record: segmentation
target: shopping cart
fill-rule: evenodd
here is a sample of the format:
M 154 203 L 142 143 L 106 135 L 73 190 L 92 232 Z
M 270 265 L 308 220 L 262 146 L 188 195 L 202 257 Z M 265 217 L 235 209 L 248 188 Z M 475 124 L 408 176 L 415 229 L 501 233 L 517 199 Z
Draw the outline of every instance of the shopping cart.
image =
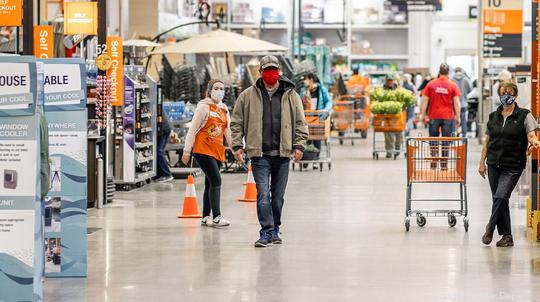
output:
M 298 163 L 300 171 L 303 170 L 304 165 L 309 165 L 318 164 L 321 172 L 323 171 L 323 165 L 327 164 L 329 170 L 331 170 L 331 159 L 330 128 L 330 121 L 329 112 L 324 110 L 306 110 L 305 115 L 306 121 L 308 125 L 308 129 L 309 133 L 308 138 L 309 141 L 321 141 L 321 148 L 317 158 L 316 154 L 313 154 L 314 157 L 309 157 L 307 152 L 304 153 L 304 158 L 300 161 Z M 292 163 L 292 169 L 294 170 L 297 163 Z
M 382 134 L 386 135 L 388 133 L 396 133 L 400 136 L 394 139 L 398 139 L 402 142 L 404 139 L 404 133 L 406 129 L 406 112 L 397 114 L 374 114 L 373 119 L 373 142 L 372 153 L 373 159 L 379 160 L 379 153 L 388 153 L 385 144 L 385 140 L 379 138 Z M 403 149 L 403 142 L 400 147 L 394 150 L 390 150 L 391 155 L 395 160 L 400 153 L 406 151 Z
M 430 216 L 437 217 L 447 217 L 449 226 L 454 227 L 457 222 L 456 216 L 462 216 L 464 224 L 465 232 L 469 227 L 466 182 L 467 150 L 467 138 L 462 138 L 441 137 L 439 138 L 409 138 L 406 143 L 407 153 L 407 188 L 405 225 L 406 231 L 409 231 L 410 225 L 410 218 L 415 216 L 418 226 L 424 227 L 427 221 L 426 217 Z M 459 199 L 412 199 L 412 193 L 413 184 L 459 184 Z M 411 206 L 413 202 L 429 202 L 433 201 L 452 202 L 459 202 L 461 207 L 457 210 L 439 209 L 423 209 L 413 210 Z
M 341 101 L 353 101 L 353 126 L 354 134 L 350 139 L 363 139 L 367 138 L 369 126 L 370 126 L 370 115 L 371 115 L 369 98 L 363 95 L 357 95 L 353 96 L 349 95 L 341 96 Z

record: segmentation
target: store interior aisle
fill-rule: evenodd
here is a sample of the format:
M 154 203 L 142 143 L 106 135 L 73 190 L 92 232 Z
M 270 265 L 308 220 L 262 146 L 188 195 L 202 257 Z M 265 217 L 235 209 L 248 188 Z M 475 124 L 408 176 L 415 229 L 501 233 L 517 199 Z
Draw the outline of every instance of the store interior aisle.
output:
M 199 220 L 176 220 L 183 196 L 184 180 L 169 184 L 152 184 L 136 191 L 118 193 L 116 202 L 102 210 L 89 211 L 89 227 L 99 229 L 88 236 L 88 279 L 47 279 L 45 285 L 46 301 L 111 301 L 329 301 L 337 299 L 372 301 L 534 301 L 540 293 L 540 248 L 526 239 L 523 209 L 512 208 L 516 247 L 507 249 L 483 246 L 480 239 L 490 210 L 489 185 L 476 174 L 480 146 L 471 141 L 469 164 L 470 233 L 465 233 L 461 218 L 456 228 L 450 229 L 445 218 L 428 219 L 427 228 L 421 229 L 413 223 L 410 234 L 404 231 L 406 172 L 405 159 L 375 161 L 371 159 L 371 140 L 363 140 L 352 147 L 347 141 L 343 147 L 334 143 L 332 172 L 307 171 L 291 173 L 284 211 L 283 245 L 256 250 L 252 243 L 259 237 L 255 204 L 235 201 L 242 195 L 244 175 L 223 175 L 222 213 L 233 225 L 228 229 L 202 228 Z M 425 186 L 419 193 L 432 197 L 436 194 L 455 194 L 452 190 L 438 186 Z M 197 190 L 201 198 L 202 182 L 197 179 Z M 517 204 L 518 197 L 514 196 L 511 204 Z

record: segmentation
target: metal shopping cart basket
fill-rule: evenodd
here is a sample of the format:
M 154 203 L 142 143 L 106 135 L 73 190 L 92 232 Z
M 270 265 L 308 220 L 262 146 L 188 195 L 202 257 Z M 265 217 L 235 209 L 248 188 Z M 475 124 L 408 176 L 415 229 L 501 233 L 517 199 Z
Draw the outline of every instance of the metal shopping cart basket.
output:
M 467 138 L 461 138 L 443 137 L 435 138 L 409 138 L 406 143 L 407 151 L 407 188 L 405 225 L 406 231 L 409 231 L 410 225 L 410 217 L 416 217 L 416 221 L 419 227 L 424 227 L 427 221 L 426 217 L 430 216 L 439 217 L 447 217 L 449 226 L 454 227 L 457 223 L 456 216 L 462 216 L 464 224 L 465 232 L 469 227 L 467 198 L 466 181 L 467 151 Z M 412 193 L 413 184 L 422 184 L 459 184 L 459 199 L 412 199 Z M 459 202 L 460 208 L 456 210 L 444 209 L 412 209 L 412 202 L 426 202 L 428 201 Z
M 327 164 L 329 170 L 331 170 L 331 159 L 330 128 L 330 121 L 329 112 L 324 110 L 306 110 L 305 115 L 306 121 L 308 125 L 308 129 L 309 133 L 308 138 L 309 141 L 321 141 L 321 149 L 318 158 L 306 158 L 307 153 L 304 153 L 304 158 L 298 163 L 300 171 L 302 171 L 304 165 L 314 164 L 318 164 L 321 172 L 323 171 L 323 165 Z M 292 163 L 293 170 L 295 169 L 296 163 Z
M 354 101 L 334 101 L 333 106 L 332 129 L 338 133 L 337 139 L 338 138 L 341 146 L 343 143 L 344 139 L 351 139 L 351 142 L 354 146 L 354 139 L 353 141 L 355 123 L 354 116 Z

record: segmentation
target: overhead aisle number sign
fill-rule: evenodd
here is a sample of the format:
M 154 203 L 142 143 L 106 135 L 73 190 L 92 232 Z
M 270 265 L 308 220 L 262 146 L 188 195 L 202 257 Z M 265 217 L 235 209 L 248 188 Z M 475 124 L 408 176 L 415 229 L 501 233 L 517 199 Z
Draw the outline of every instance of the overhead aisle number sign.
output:
M 523 17 L 523 0 L 483 0 L 483 56 L 491 58 L 518 58 L 522 56 Z

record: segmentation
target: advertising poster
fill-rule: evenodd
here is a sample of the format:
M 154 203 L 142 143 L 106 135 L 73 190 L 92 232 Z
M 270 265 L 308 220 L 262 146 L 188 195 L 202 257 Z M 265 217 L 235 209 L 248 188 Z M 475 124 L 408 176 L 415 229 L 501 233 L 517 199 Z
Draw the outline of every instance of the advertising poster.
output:
M 42 285 L 41 278 L 43 261 L 40 252 L 43 239 L 42 234 L 41 206 L 39 169 L 40 165 L 39 140 L 39 120 L 35 112 L 35 101 L 37 93 L 36 80 L 36 65 L 33 57 L 0 57 L 0 126 L 0 301 L 42 301 Z
M 45 111 L 57 111 L 84 110 L 86 107 L 86 97 L 84 87 L 86 86 L 85 77 L 80 76 L 85 73 L 84 62 L 80 59 L 51 59 L 47 60 L 43 60 L 44 66 L 44 75 Z
M 123 158 L 124 162 L 123 166 L 124 170 L 123 180 L 127 182 L 131 182 L 135 181 L 135 168 L 133 164 L 135 161 L 135 154 L 134 150 L 135 146 L 135 114 L 136 116 L 135 107 L 135 83 L 126 76 L 124 80 L 125 86 L 124 91 L 123 117 L 124 141 L 123 146 L 124 154 Z
M 45 65 L 44 69 L 45 113 L 48 124 L 49 140 L 50 175 L 50 190 L 44 201 L 44 218 L 45 238 L 44 242 L 45 276 L 50 277 L 85 277 L 87 273 L 86 231 L 87 211 L 86 189 L 87 185 L 87 125 L 86 94 L 82 88 L 86 86 L 85 72 L 83 68 L 83 62 L 79 59 L 51 59 L 42 61 Z

